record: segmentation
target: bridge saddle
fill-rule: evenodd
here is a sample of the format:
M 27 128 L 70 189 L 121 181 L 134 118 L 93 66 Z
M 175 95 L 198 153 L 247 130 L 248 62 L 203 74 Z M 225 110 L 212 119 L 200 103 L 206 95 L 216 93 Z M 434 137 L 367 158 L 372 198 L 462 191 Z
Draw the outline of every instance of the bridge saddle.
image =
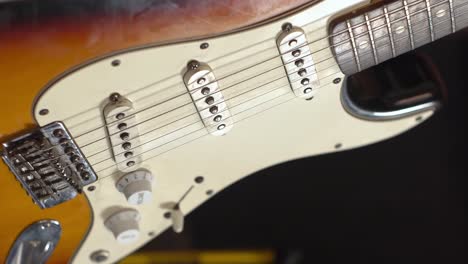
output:
M 32 198 L 34 202 L 42 208 L 49 208 L 73 198 L 82 190 L 83 186 L 87 185 L 96 181 L 97 177 L 95 173 L 75 142 L 70 135 L 62 122 L 55 122 L 42 127 L 2 144 L 3 148 L 2 154 L 2 158 L 16 178 L 20 182 L 22 186 Z

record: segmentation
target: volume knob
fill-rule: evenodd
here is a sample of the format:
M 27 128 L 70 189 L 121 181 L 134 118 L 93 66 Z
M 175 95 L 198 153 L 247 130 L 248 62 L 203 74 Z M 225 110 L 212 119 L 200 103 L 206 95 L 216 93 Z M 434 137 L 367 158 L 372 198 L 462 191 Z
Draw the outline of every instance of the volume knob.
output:
M 140 221 L 141 217 L 137 210 L 128 208 L 118 211 L 110 216 L 105 220 L 104 225 L 111 231 L 118 242 L 122 244 L 126 244 L 131 243 L 137 240 L 139 236 L 139 229 L 138 222 Z
M 149 171 L 142 169 L 125 174 L 122 178 L 121 177 L 118 181 L 116 186 L 119 191 L 124 193 L 125 197 L 130 204 L 135 205 L 143 204 L 151 201 L 152 197 L 152 182 L 154 177 Z

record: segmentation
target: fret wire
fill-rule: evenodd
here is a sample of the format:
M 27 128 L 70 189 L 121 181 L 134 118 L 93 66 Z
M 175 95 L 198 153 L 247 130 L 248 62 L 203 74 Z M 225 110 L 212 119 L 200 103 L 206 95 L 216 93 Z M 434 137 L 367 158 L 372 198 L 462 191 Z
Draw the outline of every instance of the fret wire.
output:
M 386 6 L 384 6 L 383 11 L 384 11 L 384 15 L 386 20 L 386 24 L 389 35 L 391 47 L 392 53 L 392 57 L 395 57 L 396 53 L 395 50 L 395 46 L 393 38 L 393 34 L 391 26 L 391 22 L 389 18 L 388 10 Z
M 468 13 L 468 12 L 466 12 L 462 13 L 464 12 L 461 13 L 457 16 L 460 16 Z M 468 1 L 466 4 L 462 4 L 456 7 L 465 6 L 467 3 L 468 5 Z M 325 76 L 326 77 L 322 77 L 325 78 L 331 76 L 336 73 L 333 73 L 333 74 Z M 405 39 L 406 38 L 399 38 L 401 39 L 397 39 L 397 41 Z M 109 160 L 113 158 L 108 158 L 105 160 Z M 321 89 L 324 87 L 321 87 L 317 89 Z M 439 24 L 443 24 L 441 23 L 436 23 Z M 464 19 L 463 21 L 465 21 Z M 333 65 L 332 67 L 334 67 Z M 108 150 L 107 148 L 106 150 Z
M 356 42 L 355 44 L 354 34 L 352 30 L 351 24 L 350 23 L 348 19 L 346 22 L 348 29 L 349 34 L 352 46 L 353 46 L 353 51 L 355 56 L 355 60 L 357 64 L 358 70 L 359 71 L 361 71 L 361 66 L 359 56 L 357 51 Z
M 450 12 L 451 17 L 452 33 L 455 33 L 456 29 L 455 19 L 454 15 L 453 0 L 449 0 Z
M 464 4 L 460 4 L 462 5 L 458 5 L 461 6 L 466 5 Z M 355 27 L 354 25 L 353 27 Z M 457 7 L 458 7 L 458 6 L 457 5 Z M 388 15 L 388 14 L 387 13 L 387 15 Z
M 407 21 L 409 37 L 410 39 L 411 48 L 413 51 L 414 47 L 414 38 L 412 30 L 411 21 L 410 15 L 408 7 L 408 4 L 406 0 L 403 0 L 404 9 Z
M 369 18 L 367 13 L 365 13 L 365 19 L 367 26 L 370 39 L 373 52 L 374 56 L 374 60 L 376 65 L 379 64 L 379 60 L 378 60 L 376 48 L 374 40 L 374 34 Z
M 431 41 L 434 41 L 434 32 L 433 27 L 432 14 L 430 0 L 426 0 L 426 7 L 428 15 L 428 19 L 430 31 Z

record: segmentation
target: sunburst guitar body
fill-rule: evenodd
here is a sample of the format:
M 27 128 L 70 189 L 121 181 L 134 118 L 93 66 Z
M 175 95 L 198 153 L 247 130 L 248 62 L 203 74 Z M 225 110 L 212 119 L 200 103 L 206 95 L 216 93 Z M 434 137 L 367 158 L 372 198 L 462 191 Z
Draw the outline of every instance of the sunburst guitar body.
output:
M 290 0 L 246 1 L 217 0 L 117 1 L 67 1 L 42 0 L 0 2 L 0 83 L 2 98 L 0 130 L 1 154 L 4 162 L 0 164 L 0 207 L 3 213 L 0 235 L 0 261 L 9 263 L 113 263 L 130 254 L 169 228 L 183 233 L 184 216 L 233 183 L 259 170 L 285 161 L 360 147 L 392 137 L 412 128 L 430 117 L 440 106 L 440 98 L 434 93 L 404 95 L 385 108 L 372 109 L 356 102 L 348 85 L 348 77 L 391 59 L 468 26 L 468 0 L 408 0 L 386 1 L 352 0 Z

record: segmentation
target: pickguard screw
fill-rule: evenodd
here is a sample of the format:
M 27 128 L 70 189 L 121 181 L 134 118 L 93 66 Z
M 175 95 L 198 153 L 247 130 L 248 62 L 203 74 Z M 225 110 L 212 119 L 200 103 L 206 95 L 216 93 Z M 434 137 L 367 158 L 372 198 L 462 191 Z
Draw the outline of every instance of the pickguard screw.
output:
M 333 81 L 334 84 L 337 84 L 341 82 L 341 78 L 335 78 Z
M 49 110 L 47 109 L 41 109 L 39 112 L 40 115 L 43 116 L 49 114 Z
M 206 193 L 208 196 L 212 195 L 214 191 L 213 190 L 209 190 L 207 191 L 206 192 Z
M 102 262 L 106 261 L 109 257 L 109 251 L 105 250 L 97 250 L 90 255 L 90 259 L 94 262 Z
M 187 65 L 188 68 L 192 70 L 196 70 L 200 65 L 200 63 L 199 62 L 195 60 L 191 60 Z
M 288 22 L 288 23 L 283 24 L 282 26 L 282 30 L 286 32 L 287 32 L 291 31 L 292 27 L 293 27 L 291 23 Z
M 112 66 L 116 67 L 120 65 L 121 63 L 121 61 L 117 59 L 115 61 L 114 59 L 111 63 Z
M 115 103 L 118 102 L 121 96 L 119 93 L 112 93 L 109 97 L 109 99 L 110 101 Z
M 204 181 L 204 177 L 200 176 L 196 176 L 198 177 L 195 177 L 194 181 L 198 184 L 202 183 Z
M 342 148 L 342 144 L 341 143 L 337 143 L 335 146 L 335 149 L 339 149 Z
M 91 192 L 95 190 L 97 188 L 94 186 L 90 186 L 86 189 Z
M 206 43 L 202 43 L 200 46 L 200 49 L 207 49 L 209 46 L 209 44 L 205 42 Z
M 171 217 L 171 212 L 167 212 L 166 213 L 165 212 L 163 216 L 165 217 L 163 218 L 170 219 Z

